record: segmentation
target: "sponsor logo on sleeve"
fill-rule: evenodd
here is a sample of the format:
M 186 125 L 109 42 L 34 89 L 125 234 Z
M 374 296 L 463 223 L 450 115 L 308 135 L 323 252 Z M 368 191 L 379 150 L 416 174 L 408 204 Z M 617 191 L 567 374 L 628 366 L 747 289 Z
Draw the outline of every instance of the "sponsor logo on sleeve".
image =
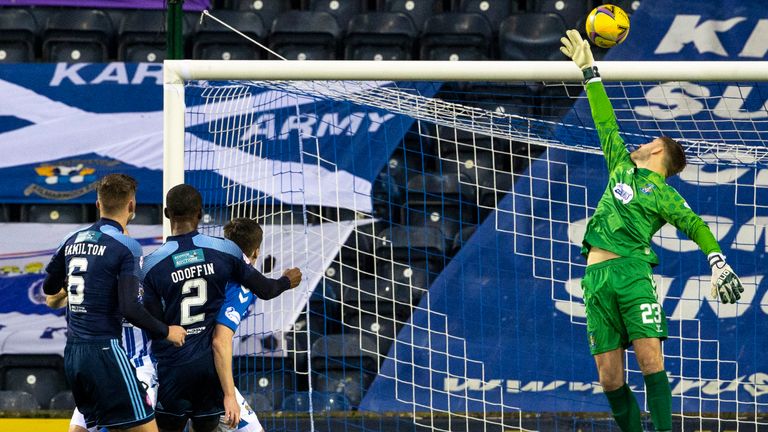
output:
M 225 315 L 225 316 L 236 325 L 239 325 L 240 321 L 240 314 L 236 311 L 234 307 L 230 306 L 226 308 Z

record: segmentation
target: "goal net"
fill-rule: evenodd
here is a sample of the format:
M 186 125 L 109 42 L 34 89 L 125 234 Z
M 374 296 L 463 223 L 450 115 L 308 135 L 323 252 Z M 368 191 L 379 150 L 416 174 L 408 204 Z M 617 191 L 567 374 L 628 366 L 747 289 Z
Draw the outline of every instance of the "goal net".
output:
M 287 267 L 300 266 L 305 276 L 300 287 L 271 301 L 257 301 L 239 327 L 235 341 L 236 383 L 268 430 L 426 430 L 463 431 L 615 429 L 590 353 L 580 282 L 587 264 L 579 251 L 586 223 L 604 191 L 608 175 L 578 72 L 566 62 L 383 62 L 236 62 L 166 61 L 165 74 L 165 189 L 184 181 L 202 190 L 205 212 L 202 231 L 221 236 L 221 226 L 233 217 L 256 218 L 266 230 L 257 268 L 275 278 Z M 768 340 L 761 329 L 768 325 L 765 270 L 768 266 L 768 85 L 755 81 L 768 76 L 765 64 L 704 63 L 663 69 L 638 63 L 604 62 L 600 67 L 625 140 L 630 148 L 666 134 L 684 144 L 690 166 L 670 182 L 709 225 L 746 289 L 737 305 L 723 305 L 710 298 L 710 269 L 696 245 L 668 224 L 652 240 L 661 262 L 654 270 L 658 296 L 668 318 L 670 338 L 662 345 L 673 396 L 675 430 L 754 430 L 768 427 L 768 361 L 759 353 Z M 643 378 L 631 348 L 626 355 L 627 381 L 646 412 Z

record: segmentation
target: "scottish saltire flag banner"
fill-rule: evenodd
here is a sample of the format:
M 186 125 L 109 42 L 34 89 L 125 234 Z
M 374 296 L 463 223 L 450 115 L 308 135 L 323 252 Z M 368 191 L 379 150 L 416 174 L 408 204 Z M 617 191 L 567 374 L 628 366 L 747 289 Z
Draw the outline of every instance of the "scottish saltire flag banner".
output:
M 57 6 L 80 7 L 105 8 L 144 9 L 165 9 L 167 6 L 166 1 L 162 0 L 0 0 L 0 6 Z M 184 0 L 183 6 L 184 10 L 197 11 L 201 11 L 210 7 L 210 0 Z
M 447 266 L 397 338 L 378 376 L 363 399 L 360 409 L 380 412 L 433 410 L 483 412 L 609 412 L 589 350 L 580 283 L 586 263 L 579 252 L 587 220 L 602 194 L 609 178 L 602 156 L 550 150 L 531 166 L 528 173 L 517 181 L 513 194 L 507 196 Z M 709 225 L 746 289 L 739 305 L 722 305 L 709 297 L 710 268 L 696 245 L 669 225 L 652 242 L 662 262 L 655 270 L 658 293 L 669 321 L 671 340 L 665 343 L 665 365 L 670 377 L 675 412 L 765 412 L 768 401 L 768 358 L 763 354 L 768 342 L 768 314 L 768 170 L 746 165 L 690 165 L 681 177 L 670 182 Z M 705 2 L 644 1 L 633 17 L 629 40 L 608 52 L 607 60 L 768 60 L 768 12 L 762 0 Z M 726 143 L 740 140 L 765 140 L 767 87 L 660 83 L 657 87 L 623 96 L 621 109 L 632 108 L 637 124 L 626 118 L 619 122 L 630 144 L 650 141 L 649 137 L 631 137 L 631 133 L 649 126 L 676 138 L 693 129 L 697 139 L 713 139 Z M 635 371 L 628 380 L 643 407 L 643 378 Z M 570 115 L 591 118 L 586 100 L 580 100 Z M 747 96 L 744 103 L 732 97 L 734 91 Z M 719 134 L 718 126 L 734 130 L 733 134 Z M 483 325 L 480 315 L 499 325 Z M 632 358 L 629 368 L 639 371 Z M 703 129 L 695 131 L 692 119 Z
M 61 64 L 0 65 L 0 94 L 4 95 L 0 109 L 0 176 L 5 179 L 0 185 L 0 202 L 95 202 L 95 180 L 110 172 L 124 172 L 139 180 L 137 200 L 141 203 L 162 203 L 163 124 L 162 119 L 162 64 Z M 206 98 L 205 85 L 187 90 L 187 107 L 205 115 L 187 117 L 187 141 L 209 154 L 203 166 L 198 165 L 193 175 L 207 179 L 207 184 L 220 185 L 233 181 L 287 203 L 312 205 L 334 202 L 340 207 L 369 212 L 372 207 L 370 196 L 371 185 L 412 123 L 411 119 L 386 113 L 372 108 L 254 88 L 246 96 L 252 105 L 233 113 L 219 111 L 220 106 Z M 295 182 L 296 174 L 320 180 L 306 183 L 302 196 L 285 194 L 283 185 Z M 226 143 L 212 133 L 224 122 L 248 125 L 226 135 Z M 258 155 L 240 153 L 244 147 L 264 143 Z M 430 83 L 419 83 L 424 95 L 431 96 L 437 87 Z M 252 177 L 252 172 L 270 172 L 269 181 L 260 182 Z M 238 166 L 227 165 L 234 157 L 241 158 Z M 322 193 L 333 193 L 332 202 Z

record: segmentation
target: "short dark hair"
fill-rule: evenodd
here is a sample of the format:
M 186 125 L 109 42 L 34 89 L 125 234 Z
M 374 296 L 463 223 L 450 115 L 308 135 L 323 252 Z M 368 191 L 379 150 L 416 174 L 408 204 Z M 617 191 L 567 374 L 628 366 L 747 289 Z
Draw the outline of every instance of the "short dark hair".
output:
M 256 249 L 260 247 L 263 239 L 263 230 L 256 220 L 245 218 L 234 218 L 225 225 L 223 229 L 225 238 L 231 240 L 237 244 L 244 253 L 250 257 Z
M 99 180 L 97 187 L 97 198 L 100 204 L 100 209 L 101 213 L 111 214 L 119 211 L 128 204 L 129 201 L 134 198 L 137 188 L 137 182 L 133 177 L 123 174 L 119 174 L 115 173 L 106 175 Z
M 671 177 L 680 173 L 686 166 L 687 162 L 685 153 L 682 145 L 673 139 L 667 136 L 661 136 L 660 140 L 664 143 L 666 151 L 665 165 L 667 177 Z
M 202 213 L 202 197 L 198 190 L 192 186 L 187 184 L 181 184 L 171 188 L 166 195 L 166 204 L 167 216 L 171 219 L 187 219 L 194 220 Z

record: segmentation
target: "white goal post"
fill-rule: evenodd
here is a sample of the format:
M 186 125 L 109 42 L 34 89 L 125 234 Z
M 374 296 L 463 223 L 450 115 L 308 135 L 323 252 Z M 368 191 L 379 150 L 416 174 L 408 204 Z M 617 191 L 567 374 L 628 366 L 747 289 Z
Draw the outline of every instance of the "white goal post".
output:
M 571 61 L 480 61 L 464 62 L 442 61 L 281 61 L 266 60 L 246 61 L 194 60 L 165 60 L 164 65 L 164 177 L 163 190 L 167 191 L 172 185 L 183 183 L 184 101 L 184 82 L 190 80 L 344 80 L 371 81 L 380 80 L 439 81 L 531 81 L 578 82 L 583 78 Z M 744 81 L 759 82 L 768 81 L 768 62 L 707 61 L 675 62 L 651 61 L 629 61 L 617 62 L 605 61 L 597 63 L 604 81 Z M 164 237 L 169 233 L 169 222 L 164 218 Z

